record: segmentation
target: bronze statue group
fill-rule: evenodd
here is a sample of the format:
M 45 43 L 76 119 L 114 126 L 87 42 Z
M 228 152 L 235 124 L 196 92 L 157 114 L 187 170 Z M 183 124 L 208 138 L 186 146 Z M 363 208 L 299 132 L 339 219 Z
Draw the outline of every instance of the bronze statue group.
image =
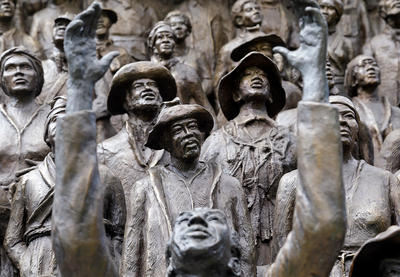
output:
M 379 277 L 400 276 L 400 6 L 399 0 L 235 0 L 181 0 L 177 1 L 107 0 L 96 2 L 53 0 L 2 0 L 0 4 L 0 178 L 0 276 L 29 276 L 252 277 L 283 276 Z

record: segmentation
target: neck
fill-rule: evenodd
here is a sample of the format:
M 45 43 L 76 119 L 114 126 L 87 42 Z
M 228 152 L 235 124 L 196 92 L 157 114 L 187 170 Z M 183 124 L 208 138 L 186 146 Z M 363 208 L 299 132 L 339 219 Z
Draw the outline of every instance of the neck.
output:
M 188 51 L 188 48 L 185 42 L 185 40 L 183 40 L 179 42 L 177 41 L 174 51 L 177 56 L 181 56 L 185 55 Z
M 343 146 L 343 163 L 344 165 L 347 164 L 351 163 L 354 159 L 355 160 L 352 154 L 352 147 L 351 147 L 344 145 Z
M 103 42 L 108 40 L 109 38 L 109 32 L 106 32 L 103 34 L 96 35 L 96 38 L 98 42 Z
M 128 118 L 129 116 L 128 122 L 131 126 L 140 124 L 145 126 L 148 125 L 150 126 L 154 120 L 158 112 L 158 110 L 150 109 L 146 110 L 142 110 L 138 111 L 128 112 Z
M 197 158 L 191 161 L 184 160 L 176 158 L 171 155 L 171 164 L 177 172 L 187 177 L 193 175 L 197 170 L 200 164 L 199 161 L 199 159 Z
M 364 100 L 370 101 L 373 100 L 379 100 L 379 98 L 377 90 L 377 86 L 368 86 L 360 87 L 360 85 L 357 89 L 357 94 L 359 99 Z
M 336 32 L 336 24 L 331 24 L 333 25 L 329 25 L 328 28 L 328 34 L 331 35 Z
M 261 25 L 259 24 L 255 24 L 257 25 L 249 26 L 244 26 L 240 28 L 239 29 L 239 33 L 243 35 L 244 34 L 248 33 L 252 33 L 260 31 L 260 29 Z
M 250 101 L 243 104 L 240 109 L 240 113 L 239 114 L 246 112 L 251 112 L 256 114 L 260 114 L 264 115 L 267 114 L 267 110 L 265 105 L 265 101 L 258 101 L 254 100 L 256 101 Z
M 227 277 L 226 270 L 225 271 L 223 270 L 214 271 L 210 271 L 204 270 L 204 272 L 196 273 L 180 273 L 176 274 L 176 277 Z
M 11 29 L 11 20 L 7 20 L 9 19 L 5 20 L 0 20 L 0 34 L 2 34 L 6 32 Z
M 31 107 L 36 107 L 37 105 L 35 101 L 34 100 L 35 98 L 36 97 L 28 95 L 30 96 L 18 97 L 12 97 L 8 98 L 10 99 L 7 105 L 9 107 L 19 109 L 28 109 Z

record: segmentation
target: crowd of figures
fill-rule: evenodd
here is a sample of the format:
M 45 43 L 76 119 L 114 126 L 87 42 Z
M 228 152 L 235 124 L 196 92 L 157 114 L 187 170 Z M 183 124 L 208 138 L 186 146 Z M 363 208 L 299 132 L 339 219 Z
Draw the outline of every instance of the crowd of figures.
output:
M 81 13 L 91 3 L 81 0 L 0 0 L 0 241 L 0 276 L 113 276 L 115 269 L 122 276 L 284 276 L 400 276 L 400 213 L 400 0 L 318 0 L 305 10 L 278 0 L 103 0 Z M 215 264 L 208 268 L 194 265 L 201 256 L 192 254 L 207 246 L 209 257 Z M 83 266 L 72 267 L 76 260 L 90 264 L 88 257 L 95 257 L 99 263 L 88 273 Z M 214 227 L 221 241 L 215 245 L 208 241 Z M 93 227 L 71 226 L 75 217 Z M 85 194 L 93 201 L 80 199 Z M 320 51 L 311 51 L 317 43 Z M 93 214 L 102 219 L 96 223 Z M 323 257 L 328 252 L 335 257 Z M 98 251 L 103 244 L 106 251 Z

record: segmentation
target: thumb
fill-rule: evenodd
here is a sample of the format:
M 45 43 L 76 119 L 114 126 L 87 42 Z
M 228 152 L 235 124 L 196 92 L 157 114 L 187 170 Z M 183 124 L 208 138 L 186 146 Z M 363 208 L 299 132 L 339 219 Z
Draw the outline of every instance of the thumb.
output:
M 108 69 L 113 59 L 120 55 L 118 51 L 113 51 L 109 53 L 108 53 L 104 56 L 101 58 L 100 62 L 105 69 L 106 70 Z
M 287 59 L 290 52 L 287 48 L 281 46 L 277 46 L 273 48 L 273 50 L 275 53 L 279 53 L 280 54 L 286 59 Z

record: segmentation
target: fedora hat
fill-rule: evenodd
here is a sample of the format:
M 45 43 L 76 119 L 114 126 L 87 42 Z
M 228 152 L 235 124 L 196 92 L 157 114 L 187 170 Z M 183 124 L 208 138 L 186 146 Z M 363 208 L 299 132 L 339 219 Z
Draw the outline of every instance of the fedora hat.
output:
M 282 86 L 281 81 L 280 73 L 276 65 L 271 59 L 260 53 L 256 52 L 251 52 L 244 57 L 236 66 L 233 70 L 224 76 L 220 81 L 218 87 L 218 97 L 222 111 L 227 119 L 230 120 L 234 119 L 238 114 L 240 110 L 240 103 L 234 101 L 233 95 L 238 89 L 240 78 L 245 69 L 251 67 L 257 67 L 264 71 L 267 75 L 268 80 L 270 84 L 270 90 L 272 101 L 266 101 L 265 105 L 267 109 L 268 115 L 272 118 L 280 112 L 284 106 L 286 101 L 285 92 Z
M 179 120 L 183 119 L 192 118 L 197 120 L 197 123 L 201 132 L 208 133 L 212 130 L 213 126 L 213 117 L 206 109 L 201 106 L 197 104 L 181 104 L 179 98 L 175 98 L 174 100 L 170 102 L 164 103 L 164 107 L 161 111 L 158 116 L 155 124 L 149 133 L 147 141 L 145 145 L 150 148 L 156 150 L 165 149 L 162 138 L 166 129 L 173 123 Z
M 175 79 L 167 68 L 159 64 L 147 61 L 142 61 L 140 62 L 130 63 L 120 68 L 115 74 L 113 78 L 109 95 L 107 101 L 107 106 L 110 113 L 114 115 L 118 114 L 122 114 L 126 112 L 123 106 L 126 94 L 128 89 L 135 80 L 146 78 L 156 81 L 163 101 L 170 101 L 176 96 L 177 90 Z
M 113 10 L 109 9 L 102 9 L 102 14 L 104 14 L 109 17 L 110 20 L 112 24 L 114 24 L 118 21 L 118 17 L 116 13 Z

